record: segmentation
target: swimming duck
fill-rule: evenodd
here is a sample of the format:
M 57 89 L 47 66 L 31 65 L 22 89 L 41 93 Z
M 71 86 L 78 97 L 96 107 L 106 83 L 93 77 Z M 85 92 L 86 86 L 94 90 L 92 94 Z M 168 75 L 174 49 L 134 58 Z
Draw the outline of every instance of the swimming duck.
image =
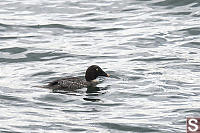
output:
M 96 65 L 93 65 L 89 67 L 86 71 L 85 76 L 85 80 L 77 77 L 70 77 L 58 79 L 51 82 L 45 87 L 56 90 L 68 90 L 70 91 L 83 88 L 86 87 L 93 86 L 97 84 L 94 80 L 99 76 L 102 76 L 109 77 L 109 74 L 105 73 L 100 67 Z

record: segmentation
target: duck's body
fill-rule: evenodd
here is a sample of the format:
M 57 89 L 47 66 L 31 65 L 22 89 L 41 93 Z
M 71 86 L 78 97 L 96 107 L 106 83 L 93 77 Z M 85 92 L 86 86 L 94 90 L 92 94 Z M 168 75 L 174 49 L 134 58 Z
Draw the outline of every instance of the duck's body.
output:
M 47 88 L 59 90 L 67 90 L 72 91 L 78 89 L 84 88 L 85 87 L 97 85 L 95 84 L 97 83 L 93 81 L 99 76 L 104 76 L 108 77 L 109 75 L 103 71 L 100 67 L 96 65 L 93 65 L 89 67 L 86 72 L 85 76 L 85 80 L 77 77 L 70 77 L 58 79 L 51 82 L 46 86 Z
M 92 82 L 87 82 L 86 80 L 78 78 L 79 77 L 70 77 L 66 78 L 62 78 L 49 83 L 48 86 L 48 88 L 53 89 L 57 89 L 55 90 L 60 89 L 65 90 L 65 89 L 69 90 L 73 90 L 82 88 L 90 86 L 91 83 L 92 85 Z

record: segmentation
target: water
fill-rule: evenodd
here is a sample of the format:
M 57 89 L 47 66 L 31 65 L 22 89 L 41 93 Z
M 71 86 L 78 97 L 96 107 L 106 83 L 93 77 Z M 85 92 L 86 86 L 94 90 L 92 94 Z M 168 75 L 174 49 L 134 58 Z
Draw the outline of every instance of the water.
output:
M 0 109 L 0 132 L 54 132 L 58 133 L 69 132 L 123 132 L 184 133 L 186 128 L 185 122 L 187 116 L 199 116 L 200 90 L 200 61 L 199 57 L 200 41 L 199 37 L 200 33 L 200 2 L 196 0 L 126 0 L 122 1 L 118 0 L 106 1 L 94 0 L 81 0 L 67 1 L 39 0 L 27 1 L 15 0 L 13 1 L 5 0 L 0 2 Z M 91 91 L 85 88 L 73 93 L 54 93 L 50 90 L 41 88 L 33 87 L 39 85 L 44 85 L 58 77 L 71 76 L 83 76 L 87 67 L 96 64 L 103 68 L 107 73 L 111 74 L 111 78 L 99 78 L 103 82 Z

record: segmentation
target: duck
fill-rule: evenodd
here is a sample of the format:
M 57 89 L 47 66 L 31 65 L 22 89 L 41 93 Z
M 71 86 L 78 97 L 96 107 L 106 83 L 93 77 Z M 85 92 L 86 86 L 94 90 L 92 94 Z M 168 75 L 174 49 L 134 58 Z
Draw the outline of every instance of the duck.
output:
M 67 77 L 58 79 L 51 82 L 47 85 L 44 87 L 47 88 L 55 90 L 64 90 L 71 91 L 79 89 L 86 87 L 86 88 L 89 87 L 94 86 L 98 83 L 97 82 L 95 79 L 99 76 L 109 77 L 110 75 L 105 72 L 97 65 L 93 65 L 89 66 L 85 73 L 85 79 L 82 79 L 78 77 Z

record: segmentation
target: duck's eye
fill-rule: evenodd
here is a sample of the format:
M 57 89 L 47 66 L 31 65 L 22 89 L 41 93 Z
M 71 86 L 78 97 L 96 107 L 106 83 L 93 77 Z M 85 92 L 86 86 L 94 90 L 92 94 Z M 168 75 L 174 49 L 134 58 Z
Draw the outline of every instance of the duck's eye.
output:
M 97 71 L 100 69 L 96 68 L 96 72 Z

